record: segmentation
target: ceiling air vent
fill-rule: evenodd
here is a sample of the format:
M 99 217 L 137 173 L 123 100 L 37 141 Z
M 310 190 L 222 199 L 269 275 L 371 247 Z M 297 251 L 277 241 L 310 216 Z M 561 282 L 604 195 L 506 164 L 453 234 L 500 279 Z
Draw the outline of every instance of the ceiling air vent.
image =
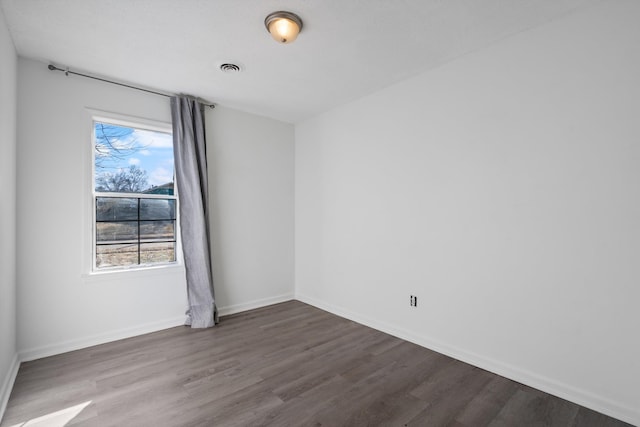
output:
M 238 65 L 230 63 L 224 63 L 219 67 L 222 72 L 229 73 L 236 73 L 240 72 L 241 68 Z

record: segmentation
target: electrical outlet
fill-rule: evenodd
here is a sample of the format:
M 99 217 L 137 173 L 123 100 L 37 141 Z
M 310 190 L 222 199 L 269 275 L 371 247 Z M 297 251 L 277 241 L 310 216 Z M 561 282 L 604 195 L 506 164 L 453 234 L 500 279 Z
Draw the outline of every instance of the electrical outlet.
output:
M 411 295 L 410 296 L 410 306 L 415 307 L 417 307 L 417 296 Z

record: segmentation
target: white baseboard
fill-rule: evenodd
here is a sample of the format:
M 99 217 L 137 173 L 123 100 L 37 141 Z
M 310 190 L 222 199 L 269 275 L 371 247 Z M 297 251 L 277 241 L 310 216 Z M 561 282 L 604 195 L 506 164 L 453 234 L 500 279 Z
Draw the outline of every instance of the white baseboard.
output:
M 17 374 L 19 369 L 20 363 L 19 355 L 16 353 L 13 358 L 9 369 L 1 385 L 0 392 L 0 421 L 2 420 Z
M 20 351 L 19 357 L 21 361 L 28 361 L 89 347 L 122 339 L 128 338 L 178 326 L 183 325 L 185 321 L 185 315 L 177 317 L 148 323 L 131 327 L 66 341 L 49 345 L 24 350 Z
M 498 360 L 493 359 L 460 349 L 384 322 L 370 318 L 334 305 L 304 295 L 296 294 L 295 299 L 339 316 L 378 330 L 464 362 L 542 391 L 629 423 L 640 426 L 640 409 L 624 406 L 598 395 L 554 380 L 517 367 L 506 364 Z
M 223 307 L 218 307 L 218 311 L 220 316 L 224 316 L 241 312 L 263 307 L 267 306 L 292 300 L 294 299 L 294 295 L 291 293 L 287 293 L 278 296 L 255 300 L 244 303 L 231 305 Z
M 29 361 L 106 343 L 174 327 L 184 325 L 186 317 L 183 315 L 181 316 L 122 329 L 52 344 L 19 351 L 19 357 L 20 361 Z M 219 315 L 227 315 L 262 307 L 295 299 L 292 293 L 282 295 L 219 308 Z

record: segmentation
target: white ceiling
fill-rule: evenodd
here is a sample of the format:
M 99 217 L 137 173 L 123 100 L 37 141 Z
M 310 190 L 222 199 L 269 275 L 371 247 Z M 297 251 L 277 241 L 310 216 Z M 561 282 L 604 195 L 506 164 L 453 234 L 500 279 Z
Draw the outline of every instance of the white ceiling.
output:
M 11 33 L 19 55 L 167 92 L 190 94 L 223 105 L 289 122 L 297 122 L 488 45 L 500 39 L 554 20 L 599 0 L 0 0 Z M 281 45 L 272 40 L 263 25 L 265 15 L 277 10 L 286 10 L 299 14 L 304 22 L 303 31 L 294 44 Z M 217 67 L 226 62 L 238 63 L 244 70 L 238 74 L 225 74 Z

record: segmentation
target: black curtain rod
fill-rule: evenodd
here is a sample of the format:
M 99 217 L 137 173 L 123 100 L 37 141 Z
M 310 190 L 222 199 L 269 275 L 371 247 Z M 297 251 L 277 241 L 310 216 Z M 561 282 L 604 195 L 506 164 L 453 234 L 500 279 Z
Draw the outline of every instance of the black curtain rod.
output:
M 67 76 L 70 74 L 76 75 L 108 83 L 125 87 L 149 93 L 166 97 L 171 97 L 172 95 L 167 94 L 147 89 L 114 81 L 85 74 L 72 71 L 68 69 L 62 69 L 55 66 L 49 63 L 48 69 L 54 71 L 60 71 L 64 72 Z M 215 104 L 203 103 L 205 105 L 211 108 L 215 108 Z

